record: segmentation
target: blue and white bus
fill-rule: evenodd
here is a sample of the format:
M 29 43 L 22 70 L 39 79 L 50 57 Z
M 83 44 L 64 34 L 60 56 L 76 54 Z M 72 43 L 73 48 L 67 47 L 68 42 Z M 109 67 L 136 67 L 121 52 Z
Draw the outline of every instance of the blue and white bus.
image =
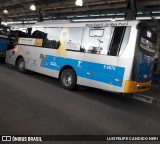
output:
M 61 84 L 65 89 L 72 90 L 78 85 L 82 85 L 119 93 L 132 93 L 150 90 L 151 83 L 152 71 L 154 63 L 154 59 L 156 39 L 156 32 L 146 24 L 139 21 L 117 21 L 115 22 L 85 22 L 87 23 L 62 22 L 38 23 L 32 27 L 32 31 L 29 38 L 24 38 L 20 37 L 17 44 L 12 49 L 8 49 L 6 57 L 6 63 L 14 65 L 22 72 L 28 70 L 32 71 L 60 79 Z
M 5 57 L 8 45 L 9 34 L 10 32 L 10 28 L 6 26 L 2 25 L 0 25 L 0 57 Z

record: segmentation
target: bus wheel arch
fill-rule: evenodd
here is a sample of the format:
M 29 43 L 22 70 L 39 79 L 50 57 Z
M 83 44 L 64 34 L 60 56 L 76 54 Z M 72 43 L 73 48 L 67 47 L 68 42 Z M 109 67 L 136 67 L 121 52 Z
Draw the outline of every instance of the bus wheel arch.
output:
M 24 57 L 20 55 L 16 58 L 15 65 L 16 66 L 17 66 L 19 58 L 20 59 Z
M 25 65 L 25 61 L 23 57 L 24 56 L 18 56 L 16 60 L 15 65 L 20 72 L 25 73 L 26 72 Z
M 60 71 L 59 75 L 59 79 L 61 83 L 62 87 L 68 90 L 74 90 L 76 88 L 77 84 L 77 76 L 76 72 L 72 66 L 67 65 L 67 66 L 62 67 L 62 69 Z

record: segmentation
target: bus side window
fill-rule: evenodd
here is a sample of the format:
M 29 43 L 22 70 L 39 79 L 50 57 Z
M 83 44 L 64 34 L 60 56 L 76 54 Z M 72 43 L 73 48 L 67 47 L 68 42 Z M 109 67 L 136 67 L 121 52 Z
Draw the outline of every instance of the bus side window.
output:
M 73 28 L 75 27 L 70 27 L 69 29 L 68 27 L 68 32 L 69 32 L 67 41 L 66 46 L 66 50 L 76 51 L 80 51 L 83 52 L 83 49 L 81 47 L 82 36 L 83 32 L 83 28 L 77 28 L 79 27 Z
M 83 49 L 83 52 L 94 54 L 104 55 L 108 55 L 107 54 L 109 47 L 110 42 L 113 34 L 113 28 L 111 27 L 105 27 L 101 28 L 86 28 L 85 27 L 82 41 L 81 52 Z
M 129 41 L 131 29 L 132 28 L 128 26 L 126 29 L 122 43 L 119 53 L 120 56 L 124 51 Z
M 47 33 L 47 36 L 45 40 L 44 41 L 43 47 L 46 48 L 54 49 L 58 49 L 60 45 L 60 38 L 61 28 L 46 27 L 45 29 L 45 33 Z
M 109 49 L 108 54 L 109 55 L 114 56 L 118 56 L 120 51 L 120 50 L 123 40 L 126 29 L 126 27 L 115 27 L 113 35 Z
M 90 37 L 102 37 L 104 34 L 104 29 L 90 29 L 89 34 Z

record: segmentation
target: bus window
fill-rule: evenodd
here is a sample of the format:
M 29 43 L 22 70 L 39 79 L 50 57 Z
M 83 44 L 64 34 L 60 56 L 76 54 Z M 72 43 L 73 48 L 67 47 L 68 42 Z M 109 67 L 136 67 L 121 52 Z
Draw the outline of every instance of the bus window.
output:
M 80 51 L 81 39 L 82 41 L 83 28 L 68 28 L 68 34 L 69 32 L 68 37 L 66 47 L 67 50 L 78 51 Z
M 47 38 L 45 39 L 43 47 L 47 48 L 58 49 L 60 45 L 60 38 L 61 28 L 51 28 L 47 27 L 49 28 L 45 28 L 45 33 L 47 33 Z
M 40 38 L 41 37 L 41 33 L 44 33 L 45 29 L 45 28 L 38 27 L 34 27 L 33 29 L 32 27 L 32 36 L 30 37 L 35 38 Z
M 45 30 L 45 28 L 43 27 L 33 27 L 32 30 L 32 35 L 34 31 L 38 30 L 44 32 Z
M 87 53 L 96 54 L 107 55 L 108 50 L 112 35 L 113 35 L 113 28 L 111 27 L 107 27 L 103 29 L 99 29 L 95 28 L 96 29 L 85 28 L 84 30 L 82 42 L 82 46 L 81 47 L 85 50 L 83 51 Z M 98 31 L 99 31 L 97 34 L 93 34 Z
M 108 53 L 108 55 L 114 56 L 118 56 L 119 54 L 122 43 L 126 29 L 126 27 L 115 27 L 112 39 Z
M 45 42 L 47 37 L 47 33 L 45 33 L 45 28 L 39 27 L 33 27 L 32 29 L 32 33 L 31 38 L 40 39 L 42 39 L 42 46 L 43 46 Z
M 146 25 L 145 26 L 142 22 L 140 25 L 140 47 L 142 51 L 148 55 L 154 55 L 156 51 L 156 44 L 157 36 L 155 32 L 151 28 Z
M 125 34 L 124 35 L 123 41 L 120 49 L 119 55 L 121 55 L 125 49 L 128 43 L 130 37 L 131 27 L 127 27 L 126 30 Z
M 90 34 L 89 32 L 90 37 L 102 37 L 104 33 L 104 29 L 90 29 Z

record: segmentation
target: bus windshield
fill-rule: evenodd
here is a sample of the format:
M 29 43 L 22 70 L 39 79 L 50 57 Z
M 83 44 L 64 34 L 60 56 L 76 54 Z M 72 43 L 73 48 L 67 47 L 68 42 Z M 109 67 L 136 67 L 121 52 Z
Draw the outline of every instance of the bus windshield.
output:
M 8 27 L 1 25 L 0 28 L 0 37 L 4 38 L 8 38 L 10 31 L 9 27 Z
M 145 24 L 143 23 L 141 23 L 140 26 L 140 49 L 144 51 L 144 53 L 148 54 L 146 55 L 151 55 L 153 56 L 155 54 L 156 50 L 156 44 L 157 36 L 155 31 Z
M 135 80 L 139 82 L 146 82 L 151 81 L 152 77 L 152 73 L 154 64 L 154 57 L 156 50 L 156 38 L 157 40 L 156 32 L 145 23 L 140 23 L 139 28 L 140 28 L 139 43 L 139 47 L 137 52 L 135 56 L 136 58 L 135 74 Z

